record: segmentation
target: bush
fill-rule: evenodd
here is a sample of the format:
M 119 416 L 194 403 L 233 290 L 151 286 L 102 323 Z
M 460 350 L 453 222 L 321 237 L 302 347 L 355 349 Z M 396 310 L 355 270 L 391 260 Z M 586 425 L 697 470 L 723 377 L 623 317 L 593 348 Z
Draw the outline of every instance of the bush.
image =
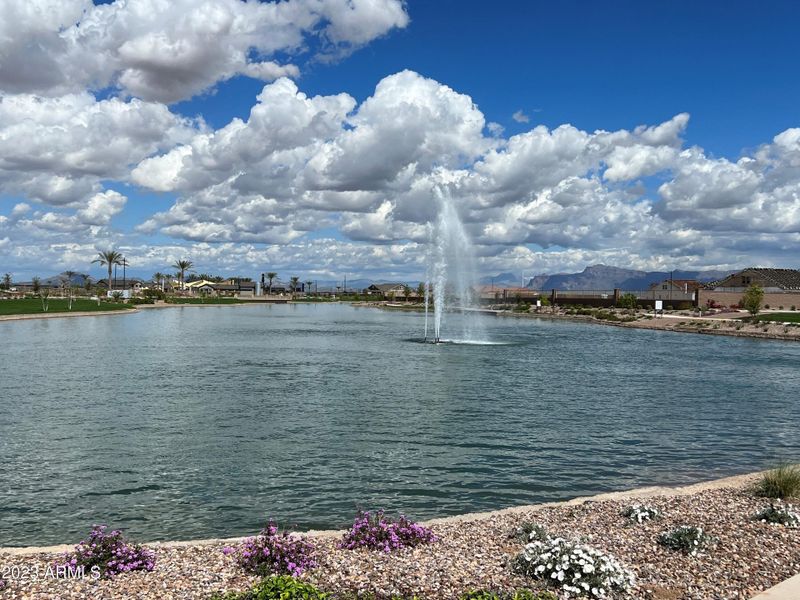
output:
M 524 523 L 514 531 L 513 537 L 526 544 L 533 541 L 544 541 L 551 537 L 545 527 L 535 523 L 527 522 Z
M 646 505 L 634 504 L 634 505 L 627 507 L 621 511 L 621 515 L 627 518 L 631 521 L 640 524 L 646 521 L 657 519 L 660 515 L 659 511 L 654 507 Z
M 551 592 L 546 591 L 536 593 L 525 589 L 509 593 L 500 593 L 481 590 L 468 592 L 460 596 L 459 600 L 558 600 L 557 596 Z
M 111 577 L 121 573 L 139 570 L 152 571 L 155 565 L 155 557 L 153 553 L 139 545 L 127 543 L 119 530 L 113 530 L 106 534 L 107 525 L 95 525 L 87 538 L 76 545 L 74 551 L 65 554 L 66 561 L 65 566 L 73 568 L 82 567 L 85 572 L 99 572 L 100 577 Z
M 793 505 L 789 504 L 784 506 L 780 504 L 771 504 L 754 515 L 752 519 L 767 523 L 784 525 L 788 527 L 796 527 L 800 526 L 800 514 L 794 511 Z
M 227 547 L 222 550 L 226 555 L 234 554 L 238 563 L 245 571 L 263 576 L 274 575 L 287 575 L 298 576 L 306 570 L 316 566 L 313 556 L 314 546 L 310 543 L 285 531 L 280 532 L 274 521 L 270 520 L 267 526 L 258 536 L 246 539 L 238 548 Z
M 399 549 L 433 542 L 436 539 L 431 530 L 409 520 L 401 514 L 396 520 L 386 516 L 383 510 L 374 513 L 359 511 L 351 528 L 339 543 L 338 547 L 344 549 L 351 549 L 364 548 L 389 552 Z
M 772 498 L 786 498 L 800 495 L 800 466 L 794 465 L 783 465 L 766 472 L 758 483 L 756 489 L 757 495 Z
M 624 293 L 619 299 L 617 306 L 622 308 L 635 309 L 637 305 L 638 300 L 635 294 L 631 293 Z
M 702 528 L 691 526 L 681 526 L 669 531 L 665 532 L 660 535 L 658 539 L 659 544 L 669 549 L 679 551 L 687 555 L 695 556 L 703 551 L 713 543 L 715 539 L 704 532 Z
M 556 537 L 541 541 L 535 541 L 526 545 L 522 553 L 516 557 L 514 565 L 517 572 L 561 588 L 568 598 L 572 595 L 600 598 L 615 593 L 624 593 L 633 586 L 634 576 L 632 572 L 624 568 L 615 558 L 596 549 L 576 542 Z
M 241 593 L 231 592 L 224 594 L 215 594 L 211 596 L 211 600 L 322 600 L 329 598 L 328 594 L 322 592 L 314 586 L 290 576 L 282 575 L 267 578 L 258 583 L 249 590 Z
M 158 299 L 163 300 L 166 298 L 166 294 L 159 289 L 146 288 L 148 289 L 143 290 L 143 294 L 145 298 L 150 299 Z

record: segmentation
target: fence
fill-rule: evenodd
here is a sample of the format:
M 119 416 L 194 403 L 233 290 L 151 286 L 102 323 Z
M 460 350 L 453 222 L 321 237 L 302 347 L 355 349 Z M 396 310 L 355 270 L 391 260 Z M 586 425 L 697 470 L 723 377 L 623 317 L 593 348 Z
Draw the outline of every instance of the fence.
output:
M 534 302 L 538 299 L 547 298 L 551 304 L 566 305 L 583 305 L 608 307 L 618 305 L 622 295 L 631 294 L 635 296 L 638 304 L 644 307 L 653 307 L 656 300 L 662 300 L 665 307 L 672 305 L 675 308 L 688 308 L 697 304 L 697 293 L 690 291 L 686 292 L 677 290 L 623 290 L 617 289 L 607 290 L 523 290 L 518 289 L 499 289 L 481 293 L 481 301 L 485 304 L 519 302 Z

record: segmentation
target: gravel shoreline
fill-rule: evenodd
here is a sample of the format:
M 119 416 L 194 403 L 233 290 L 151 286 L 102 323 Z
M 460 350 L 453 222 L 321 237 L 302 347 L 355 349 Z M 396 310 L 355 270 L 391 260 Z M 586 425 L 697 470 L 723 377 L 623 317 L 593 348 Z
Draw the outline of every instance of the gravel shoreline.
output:
M 470 589 L 512 590 L 524 587 L 535 590 L 538 585 L 510 572 L 509 561 L 523 546 L 509 535 L 526 520 L 540 523 L 558 535 L 587 538 L 587 543 L 612 554 L 637 574 L 637 584 L 630 599 L 667 600 L 710 598 L 731 599 L 748 598 L 800 572 L 800 529 L 766 525 L 751 519 L 751 515 L 769 503 L 748 491 L 758 475 L 747 475 L 679 488 L 650 488 L 578 499 L 568 502 L 512 508 L 494 512 L 432 520 L 427 523 L 439 538 L 436 543 L 390 554 L 335 549 L 340 532 L 307 532 L 317 547 L 318 567 L 302 577 L 327 591 L 369 591 L 383 598 L 392 594 L 419 595 L 428 600 L 449 600 Z M 205 599 L 214 591 L 246 589 L 258 579 L 244 574 L 222 550 L 231 540 L 206 540 L 147 545 L 157 553 L 156 569 L 149 573 L 132 573 L 109 580 L 34 579 L 32 572 L 38 567 L 41 573 L 67 547 L 0 549 L 0 572 L 14 568 L 32 574 L 26 579 L 12 579 L 0 595 L 1 599 Z M 689 557 L 665 549 L 655 544 L 659 532 L 683 524 L 700 526 L 719 539 L 715 548 L 705 555 Z M 661 520 L 631 526 L 618 513 L 640 497 L 663 513 Z

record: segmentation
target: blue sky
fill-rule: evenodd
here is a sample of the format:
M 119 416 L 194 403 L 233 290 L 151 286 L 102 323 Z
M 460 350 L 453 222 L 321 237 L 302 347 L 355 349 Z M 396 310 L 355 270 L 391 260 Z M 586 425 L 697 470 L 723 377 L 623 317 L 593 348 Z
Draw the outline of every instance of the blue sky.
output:
M 237 0 L 206 0 L 189 13 L 177 2 L 165 10 L 149 0 L 131 1 L 149 17 L 111 1 L 102 7 L 71 0 L 47 23 L 33 10 L 20 9 L 7 20 L 6 64 L 0 67 L 0 93 L 7 108 L 0 117 L 0 237 L 0 270 L 28 275 L 65 267 L 81 271 L 96 250 L 115 245 L 132 257 L 132 272 L 145 276 L 187 256 L 203 271 L 249 273 L 276 269 L 304 276 L 416 277 L 424 270 L 428 222 L 434 209 L 423 190 L 447 187 L 475 242 L 481 272 L 573 270 L 595 262 L 638 268 L 731 268 L 753 264 L 795 267 L 800 221 L 800 84 L 797 73 L 799 5 L 789 2 L 480 2 L 468 1 L 330 0 L 317 13 L 301 0 L 286 3 L 295 21 L 287 25 Z M 40 65 L 38 80 L 24 74 L 31 62 Z M 236 32 L 237 17 L 253 26 Z M 105 135 L 116 141 L 104 154 Z
M 531 123 L 555 127 L 568 122 L 584 130 L 632 128 L 639 124 L 661 122 L 680 112 L 689 112 L 694 119 L 684 138 L 719 156 L 738 157 L 743 150 L 757 145 L 800 121 L 800 78 L 796 75 L 800 41 L 797 31 L 800 6 L 791 2 L 660 2 L 622 1 L 607 3 L 565 0 L 561 2 L 446 0 L 431 2 L 412 0 L 407 4 L 411 22 L 406 29 L 395 31 L 335 64 L 310 64 L 298 81 L 308 94 L 333 94 L 346 91 L 361 101 L 372 93 L 377 82 L 387 75 L 409 68 L 471 96 L 488 119 L 502 123 L 511 134 L 528 128 L 510 118 L 520 108 L 531 117 Z M 217 127 L 227 124 L 233 114 L 245 118 L 262 83 L 251 79 L 239 78 L 216 88 L 216 93 L 181 103 L 175 108 L 188 115 L 202 114 Z

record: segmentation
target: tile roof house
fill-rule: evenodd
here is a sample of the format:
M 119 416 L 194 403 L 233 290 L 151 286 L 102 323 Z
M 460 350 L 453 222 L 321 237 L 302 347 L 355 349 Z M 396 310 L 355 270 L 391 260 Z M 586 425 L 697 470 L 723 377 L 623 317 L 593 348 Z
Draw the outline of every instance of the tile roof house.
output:
M 743 292 L 752 284 L 760 285 L 768 293 L 793 292 L 800 291 L 800 270 L 792 269 L 760 268 L 746 268 L 721 280 L 707 284 L 706 289 L 717 291 Z

